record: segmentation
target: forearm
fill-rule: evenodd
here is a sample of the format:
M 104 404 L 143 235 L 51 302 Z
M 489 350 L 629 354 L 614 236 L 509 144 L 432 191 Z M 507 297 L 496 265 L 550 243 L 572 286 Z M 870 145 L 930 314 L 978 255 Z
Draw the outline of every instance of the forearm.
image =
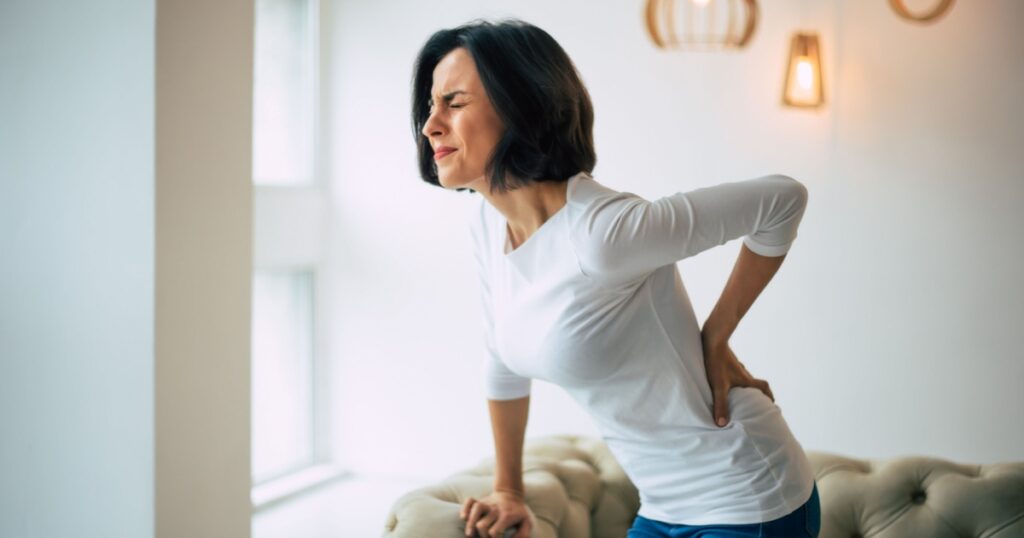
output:
M 706 345 L 728 341 L 740 321 L 783 262 L 785 255 L 774 257 L 761 256 L 750 250 L 746 245 L 741 243 L 740 253 L 719 300 L 702 328 L 702 339 Z
M 496 457 L 494 488 L 498 489 L 513 490 L 519 492 L 524 492 L 522 477 L 522 456 L 525 431 L 528 417 L 529 405 L 529 396 L 512 400 L 488 400 Z

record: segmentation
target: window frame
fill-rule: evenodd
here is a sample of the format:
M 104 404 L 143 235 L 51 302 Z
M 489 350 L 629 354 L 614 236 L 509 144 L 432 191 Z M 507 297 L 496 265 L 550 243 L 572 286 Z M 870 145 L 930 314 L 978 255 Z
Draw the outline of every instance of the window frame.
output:
M 264 270 L 281 271 L 303 270 L 312 272 L 312 361 L 311 368 L 313 456 L 311 463 L 254 484 L 251 491 L 253 513 L 271 507 L 322 484 L 352 474 L 334 460 L 332 423 L 331 372 L 326 334 L 328 311 L 326 302 L 331 286 L 326 270 L 330 208 L 326 174 L 322 113 L 323 58 L 326 45 L 323 36 L 326 3 L 319 0 L 306 0 L 309 7 L 308 11 L 313 72 L 311 138 L 312 177 L 308 183 L 290 184 L 257 183 L 253 173 L 253 234 L 254 272 Z M 289 234 L 275 234 L 275 222 L 286 222 L 289 228 L 298 229 L 305 241 L 293 241 Z

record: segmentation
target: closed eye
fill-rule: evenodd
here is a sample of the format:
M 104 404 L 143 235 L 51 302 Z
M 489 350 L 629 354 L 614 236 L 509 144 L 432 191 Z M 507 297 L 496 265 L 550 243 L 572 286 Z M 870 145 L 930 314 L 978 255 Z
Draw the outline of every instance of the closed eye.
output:
M 448 104 L 449 108 L 461 108 L 465 106 L 465 104 Z M 433 114 L 434 110 L 434 106 L 432 104 L 428 109 L 428 114 Z

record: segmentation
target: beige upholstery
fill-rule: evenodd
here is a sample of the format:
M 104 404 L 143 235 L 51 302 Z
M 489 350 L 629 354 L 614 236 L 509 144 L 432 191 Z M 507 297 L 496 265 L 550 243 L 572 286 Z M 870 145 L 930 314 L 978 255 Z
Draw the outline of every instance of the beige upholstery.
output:
M 960 464 L 929 457 L 859 460 L 827 453 L 807 451 L 819 488 L 822 511 L 822 538 L 870 537 L 875 538 L 918 537 L 951 538 L 965 537 L 1024 538 L 1024 462 L 978 465 Z
M 822 452 L 807 451 L 817 480 L 822 512 L 821 538 L 876 538 L 945 537 L 1024 538 L 1024 462 L 983 465 L 964 465 L 927 457 L 910 457 L 879 460 L 859 460 Z M 532 537 L 538 538 L 625 537 L 639 507 L 638 493 L 601 440 L 588 437 L 561 435 L 527 440 L 523 460 L 527 502 L 537 521 Z M 494 458 L 487 458 L 475 467 L 450 476 L 438 484 L 411 491 L 395 501 L 387 517 L 382 537 L 411 537 L 462 538 L 465 522 L 459 516 L 460 505 L 469 495 L 478 498 L 492 491 Z

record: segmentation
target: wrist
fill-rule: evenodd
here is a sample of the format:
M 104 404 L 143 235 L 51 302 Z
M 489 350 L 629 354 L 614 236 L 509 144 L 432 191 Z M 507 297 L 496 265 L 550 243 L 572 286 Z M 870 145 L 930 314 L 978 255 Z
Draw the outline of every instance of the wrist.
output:
M 494 490 L 497 493 L 507 494 L 521 500 L 525 500 L 525 492 L 521 489 L 512 488 L 506 487 L 495 487 Z
M 726 343 L 738 324 L 738 319 L 733 315 L 729 314 L 730 310 L 719 303 L 712 311 L 704 323 L 701 331 L 702 339 L 707 343 Z
M 525 489 L 522 480 L 508 479 L 510 480 L 495 480 L 492 485 L 494 491 L 503 491 L 524 493 Z
M 701 332 L 702 344 L 706 347 L 713 347 L 727 344 L 731 334 L 730 332 L 720 328 L 706 326 Z

